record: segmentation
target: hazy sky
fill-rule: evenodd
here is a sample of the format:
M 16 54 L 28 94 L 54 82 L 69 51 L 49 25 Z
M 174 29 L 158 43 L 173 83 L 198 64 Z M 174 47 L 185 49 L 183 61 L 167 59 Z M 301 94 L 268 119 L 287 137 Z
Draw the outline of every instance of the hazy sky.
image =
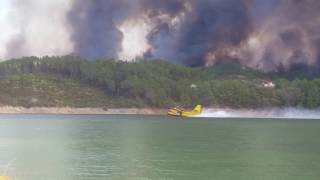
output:
M 10 0 L 1 0 L 0 3 L 0 10 L 1 16 L 2 18 L 3 14 L 6 14 L 6 10 L 7 10 L 10 3 Z

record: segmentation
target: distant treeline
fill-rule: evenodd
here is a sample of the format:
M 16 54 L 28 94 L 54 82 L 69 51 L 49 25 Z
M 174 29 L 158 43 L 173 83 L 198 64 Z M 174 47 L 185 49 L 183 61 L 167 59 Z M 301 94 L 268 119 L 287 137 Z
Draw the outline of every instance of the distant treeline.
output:
M 193 68 L 180 65 L 174 65 L 162 60 L 143 61 L 131 62 L 124 62 L 112 60 L 104 60 L 88 61 L 72 56 L 66 56 L 62 57 L 42 57 L 44 58 L 30 57 L 7 61 L 0 63 L 0 72 L 1 80 L 9 83 L 0 86 L 0 93 L 9 93 L 10 88 L 24 88 L 18 83 L 29 82 L 38 82 L 29 79 L 40 77 L 53 77 L 57 79 L 66 79 L 74 85 L 69 87 L 79 86 L 72 96 L 81 97 L 86 95 L 87 88 L 81 88 L 82 86 L 95 88 L 104 95 L 91 100 L 86 96 L 86 101 L 73 101 L 66 97 L 62 99 L 58 94 L 52 93 L 48 95 L 38 96 L 37 93 L 46 93 L 38 90 L 46 88 L 36 83 L 29 83 L 29 90 L 31 95 L 40 98 L 23 101 L 17 101 L 13 100 L 20 94 L 5 96 L 12 96 L 10 100 L 1 98 L 0 94 L 0 103 L 9 105 L 38 106 L 55 106 L 60 105 L 77 106 L 130 107 L 154 107 L 165 108 L 178 105 L 185 107 L 190 107 L 199 103 L 205 106 L 210 107 L 254 108 L 273 107 L 296 107 L 315 108 L 320 107 L 320 76 L 306 72 L 290 74 L 286 73 L 264 73 L 248 68 L 243 67 L 237 63 L 221 64 L 208 68 Z M 262 86 L 265 81 L 271 81 L 275 84 L 275 88 Z M 61 93 L 69 90 L 62 85 L 57 87 Z M 11 77 L 21 78 L 21 81 L 10 81 Z M 53 102 L 60 97 L 59 104 Z M 24 94 L 23 90 L 15 92 Z M 46 97 L 46 101 L 43 100 L 39 97 Z M 89 101 L 99 101 L 99 104 Z M 50 82 L 43 86 L 50 86 Z M 68 102 L 63 102 L 65 98 Z

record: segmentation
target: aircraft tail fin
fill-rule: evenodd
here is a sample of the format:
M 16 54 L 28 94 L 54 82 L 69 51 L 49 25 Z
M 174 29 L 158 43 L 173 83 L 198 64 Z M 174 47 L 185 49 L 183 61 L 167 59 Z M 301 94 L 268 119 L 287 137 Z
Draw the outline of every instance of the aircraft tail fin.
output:
M 195 112 L 201 113 L 202 111 L 202 105 L 196 105 L 194 109 L 192 110 Z

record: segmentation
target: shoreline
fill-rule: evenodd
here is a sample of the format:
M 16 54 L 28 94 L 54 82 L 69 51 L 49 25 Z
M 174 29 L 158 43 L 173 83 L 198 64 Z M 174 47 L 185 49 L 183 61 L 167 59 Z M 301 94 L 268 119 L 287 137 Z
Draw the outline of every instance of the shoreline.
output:
M 0 114 L 55 114 L 59 115 L 60 114 L 81 115 L 166 115 L 167 111 L 166 109 L 141 108 L 114 108 L 106 109 L 106 110 L 102 108 L 84 108 L 62 107 L 33 107 L 29 108 L 23 107 L 5 106 L 1 106 L 0 109 Z
M 100 108 L 90 108 L 58 107 L 34 107 L 28 108 L 24 107 L 4 106 L 0 106 L 0 114 L 15 115 L 27 114 L 31 114 L 38 115 L 36 114 L 59 115 L 167 115 L 167 109 L 155 108 L 112 108 L 108 109 Z M 295 108 L 291 107 L 283 108 L 247 109 L 218 108 L 210 108 L 210 107 L 203 110 L 202 114 L 195 117 L 208 118 L 282 118 L 305 119 L 320 119 L 320 109 L 316 109 L 312 110 L 311 109 Z

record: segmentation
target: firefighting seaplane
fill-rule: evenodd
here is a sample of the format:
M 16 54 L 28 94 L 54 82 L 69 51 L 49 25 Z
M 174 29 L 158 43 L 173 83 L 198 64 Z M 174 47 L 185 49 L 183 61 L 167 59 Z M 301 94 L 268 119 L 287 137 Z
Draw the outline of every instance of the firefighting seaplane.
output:
M 168 110 L 168 115 L 172 116 L 181 117 L 191 117 L 201 115 L 202 111 L 202 105 L 196 105 L 194 109 L 191 111 L 187 111 L 178 107 L 175 107 Z

